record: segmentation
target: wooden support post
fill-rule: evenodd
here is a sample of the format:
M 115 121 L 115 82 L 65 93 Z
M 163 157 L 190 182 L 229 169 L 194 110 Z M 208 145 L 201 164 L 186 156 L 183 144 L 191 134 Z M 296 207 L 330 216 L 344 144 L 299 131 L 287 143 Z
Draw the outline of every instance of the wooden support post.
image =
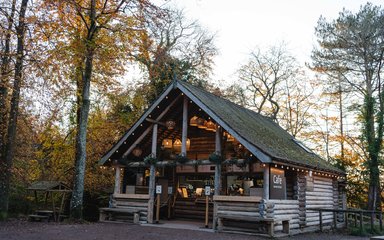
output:
M 348 212 L 345 212 L 345 227 L 348 228 Z
M 168 213 L 167 215 L 168 221 L 171 217 L 171 205 L 172 207 L 171 201 L 171 197 L 173 196 L 169 195 L 168 200 L 168 205 L 167 209 Z
M 148 207 L 147 222 L 149 223 L 153 223 L 153 213 L 154 207 L 155 187 L 155 179 L 156 169 L 154 164 L 151 164 L 150 169 L 149 189 L 148 191 L 149 195 Z M 153 157 L 156 157 L 157 141 L 158 124 L 154 124 L 153 126 L 152 145 L 152 153 Z
M 157 200 L 156 209 L 156 223 L 159 223 L 160 205 L 160 200 L 161 202 L 160 197 L 161 194 L 157 194 L 157 197 L 156 202 Z
M 319 210 L 319 218 L 320 228 L 320 232 L 324 231 L 323 230 L 323 225 L 322 216 L 322 212 L 323 211 Z
M 270 168 L 269 164 L 265 164 L 264 170 L 263 183 L 263 199 L 268 200 L 269 200 L 269 182 Z
M 382 213 L 380 210 L 379 215 L 379 219 L 380 231 L 383 231 L 383 222 Z
M 360 220 L 360 232 L 362 232 L 363 228 L 363 212 L 359 212 Z
M 182 128 L 182 139 L 181 154 L 185 156 L 187 156 L 187 138 L 188 120 L 188 98 L 185 96 L 184 95 L 183 110 Z
M 221 162 L 215 165 L 215 170 L 214 189 L 214 195 L 220 195 L 221 185 Z M 217 154 L 221 155 L 222 143 L 222 131 L 221 127 L 218 127 L 216 131 L 215 138 L 215 150 Z M 217 228 L 217 205 L 218 204 L 214 203 L 213 222 L 213 229 L 216 230 Z
M 120 190 L 121 188 L 121 177 L 120 179 L 121 172 L 120 167 L 117 165 L 115 165 L 115 179 L 114 194 L 118 194 L 122 191 Z
M 206 201 L 205 216 L 205 227 L 208 228 L 209 216 L 209 196 L 206 196 Z
M 354 213 L 354 226 L 357 227 L 357 215 L 358 214 Z
M 334 229 L 337 229 L 337 213 L 335 210 L 333 213 L 333 219 Z

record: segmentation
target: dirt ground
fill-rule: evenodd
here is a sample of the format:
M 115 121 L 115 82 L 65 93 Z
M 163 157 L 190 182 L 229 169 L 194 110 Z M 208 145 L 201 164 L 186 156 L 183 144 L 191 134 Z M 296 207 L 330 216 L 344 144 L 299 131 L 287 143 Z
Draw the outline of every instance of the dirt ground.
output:
M 165 228 L 166 224 L 162 226 L 161 224 L 155 227 L 151 226 L 143 226 L 126 223 L 100 223 L 78 224 L 67 224 L 31 222 L 16 220 L 5 222 L 0 222 L 0 240 L 48 240 L 52 239 L 57 240 L 102 240 L 106 239 L 117 240 L 148 240 L 152 239 L 161 240 L 184 240 L 191 239 L 196 240 L 201 239 L 208 240 L 212 239 L 233 240 L 250 240 L 267 239 L 265 238 L 247 235 L 220 233 L 215 233 L 211 231 L 188 230 L 184 229 L 171 228 Z M 308 240 L 337 240 L 350 239 L 354 240 L 361 239 L 370 239 L 366 238 L 350 236 L 339 233 L 312 233 L 310 234 L 303 234 L 285 238 L 280 238 L 285 240 L 289 239 Z

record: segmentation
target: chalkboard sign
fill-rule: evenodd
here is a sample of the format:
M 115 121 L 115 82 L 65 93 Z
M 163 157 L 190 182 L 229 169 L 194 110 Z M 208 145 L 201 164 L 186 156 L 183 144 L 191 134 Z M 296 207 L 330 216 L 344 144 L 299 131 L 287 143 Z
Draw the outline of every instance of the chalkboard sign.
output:
M 273 199 L 286 199 L 286 181 L 284 169 L 272 168 L 270 168 L 270 198 Z

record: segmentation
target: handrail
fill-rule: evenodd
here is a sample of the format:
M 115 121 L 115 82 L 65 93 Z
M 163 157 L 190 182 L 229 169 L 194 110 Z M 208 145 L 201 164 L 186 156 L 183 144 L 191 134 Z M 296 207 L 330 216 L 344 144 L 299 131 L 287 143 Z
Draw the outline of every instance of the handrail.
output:
M 355 226 L 357 226 L 357 216 L 355 215 L 359 214 L 360 222 L 360 231 L 362 231 L 363 227 L 363 214 L 371 214 L 370 221 L 371 229 L 373 229 L 374 223 L 373 215 L 379 214 L 378 218 L 380 227 L 380 231 L 383 231 L 383 216 L 382 218 L 383 212 L 381 211 L 372 210 L 350 209 L 342 209 L 320 208 L 309 208 L 306 210 L 313 211 L 319 211 L 319 215 L 320 231 L 324 230 L 323 229 L 322 216 L 322 212 L 333 212 L 333 220 L 335 230 L 337 227 L 337 219 L 336 214 L 339 213 L 344 213 L 345 215 L 345 224 L 347 228 L 348 226 L 348 214 L 354 214 Z

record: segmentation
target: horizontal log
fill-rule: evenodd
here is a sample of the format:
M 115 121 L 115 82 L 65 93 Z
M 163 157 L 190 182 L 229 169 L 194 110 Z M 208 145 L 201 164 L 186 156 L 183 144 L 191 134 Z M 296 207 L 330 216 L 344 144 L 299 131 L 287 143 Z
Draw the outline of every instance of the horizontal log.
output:
M 270 202 L 275 204 L 276 205 L 287 205 L 298 204 L 298 200 L 278 200 L 272 199 L 274 200 L 269 200 L 266 202 Z
M 289 209 L 287 210 L 292 209 L 298 209 L 299 205 L 299 204 L 295 205 L 276 205 L 274 206 L 274 210 L 284 210 Z
M 332 208 L 332 207 L 334 203 L 332 199 L 317 200 L 313 199 L 307 199 L 306 201 L 306 205 L 311 204 L 309 205 L 314 204 L 329 205 L 331 205 L 327 208 Z
M 332 197 L 328 196 L 306 196 L 306 200 L 309 201 L 307 200 L 312 201 L 310 200 L 314 201 L 319 200 L 317 201 L 327 200 L 331 200 L 335 201 L 334 200 Z
M 311 204 L 307 204 L 307 208 L 329 208 L 334 206 L 331 205 L 319 205 Z
M 118 199 L 118 198 L 125 199 L 144 199 L 148 200 L 149 199 L 149 195 L 147 194 L 115 194 L 117 193 L 113 194 L 113 198 Z
M 306 221 L 308 222 L 319 221 L 319 217 L 318 216 L 316 217 L 307 217 Z M 322 220 L 324 221 L 329 220 L 333 220 L 333 215 L 327 215 L 329 216 L 325 215 L 327 216 L 322 216 Z
M 258 208 L 260 203 L 256 202 L 257 203 L 245 202 L 216 202 L 217 206 L 219 207 L 223 206 L 223 207 L 227 206 L 229 207 L 233 206 L 248 207 L 253 207 Z
M 260 217 L 260 214 L 257 212 L 245 212 L 229 211 L 219 211 L 218 209 L 217 213 L 218 215 L 223 216 L 228 216 L 228 217 L 232 216 L 236 216 L 251 217 Z
M 218 210 L 221 211 L 237 211 L 241 212 L 241 211 L 258 212 L 259 210 L 259 208 L 257 207 L 252 207 L 236 206 L 218 206 Z
M 298 221 L 298 217 L 299 217 L 297 213 L 293 214 L 282 214 L 276 215 L 276 214 L 272 217 L 276 219 L 281 219 L 285 218 L 292 219 L 290 220 L 297 219 Z
M 249 196 L 228 196 L 220 195 L 216 195 L 213 197 L 213 201 L 218 202 L 224 201 L 235 202 L 250 202 L 255 203 L 260 202 L 262 198 L 261 197 Z
M 316 192 L 307 192 L 306 195 L 307 198 L 312 196 L 313 197 L 321 196 L 326 197 L 332 198 L 333 194 L 332 193 Z
M 297 209 L 287 209 L 285 210 L 275 210 L 274 213 L 276 217 L 276 215 L 287 214 L 299 214 L 299 210 Z

